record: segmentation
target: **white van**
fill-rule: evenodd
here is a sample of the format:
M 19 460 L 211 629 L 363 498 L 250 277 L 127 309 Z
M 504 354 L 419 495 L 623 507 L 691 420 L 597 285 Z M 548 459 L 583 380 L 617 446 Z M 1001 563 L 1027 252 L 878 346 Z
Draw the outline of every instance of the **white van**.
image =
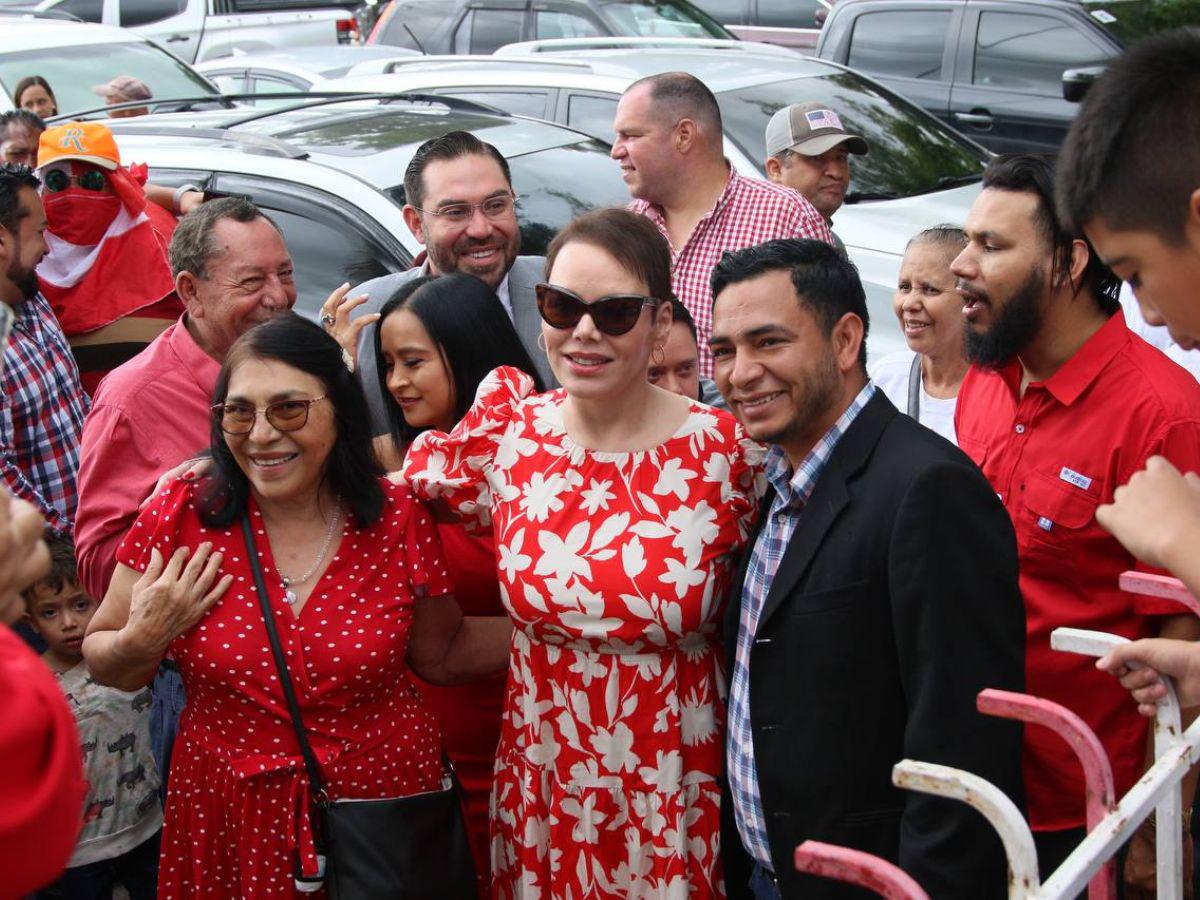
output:
M 67 13 L 83 21 L 125 28 L 154 40 L 185 62 L 192 63 L 230 55 L 236 50 L 249 53 L 289 49 L 302 46 L 329 46 L 361 43 L 353 10 L 359 0 L 345 0 L 341 5 L 331 0 L 42 0 L 34 7 L 39 11 L 53 11 Z

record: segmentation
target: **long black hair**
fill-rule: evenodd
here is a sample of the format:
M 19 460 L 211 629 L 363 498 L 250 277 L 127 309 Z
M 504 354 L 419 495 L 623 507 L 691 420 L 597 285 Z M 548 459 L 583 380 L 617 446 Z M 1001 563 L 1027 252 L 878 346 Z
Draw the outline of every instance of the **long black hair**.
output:
M 419 277 L 400 286 L 382 306 L 374 337 L 379 386 L 386 399 L 390 433 L 398 448 L 405 447 L 422 430 L 408 425 L 387 386 L 388 372 L 382 349 L 382 327 L 388 316 L 401 309 L 407 310 L 417 317 L 440 352 L 452 380 L 455 421 L 461 420 L 473 401 L 479 384 L 489 372 L 500 366 L 514 366 L 533 377 L 536 392 L 544 391 L 544 384 L 528 352 L 521 342 L 503 306 L 491 288 L 476 277 L 456 272 L 444 275 Z
M 331 449 L 324 478 L 351 509 L 360 527 L 372 526 L 382 514 L 384 495 L 379 480 L 383 473 L 374 456 L 366 403 L 358 382 L 346 368 L 339 345 L 317 325 L 289 311 L 248 331 L 233 344 L 221 369 L 212 399 L 213 404 L 225 403 L 233 370 L 247 360 L 275 360 L 319 379 L 335 415 L 337 434 Z M 247 477 L 237 464 L 215 415 L 211 427 L 211 449 L 215 466 L 199 491 L 199 509 L 202 522 L 208 527 L 227 527 L 239 518 L 245 509 L 250 488 Z

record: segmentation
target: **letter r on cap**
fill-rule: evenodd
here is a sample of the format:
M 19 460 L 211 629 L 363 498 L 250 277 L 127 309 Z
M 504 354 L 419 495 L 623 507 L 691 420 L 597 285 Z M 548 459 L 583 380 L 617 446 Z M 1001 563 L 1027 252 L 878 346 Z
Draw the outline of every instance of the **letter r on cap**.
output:
M 70 128 L 65 131 L 60 142 L 60 147 L 64 150 L 73 149 L 78 152 L 85 152 L 82 143 L 84 132 L 82 128 Z

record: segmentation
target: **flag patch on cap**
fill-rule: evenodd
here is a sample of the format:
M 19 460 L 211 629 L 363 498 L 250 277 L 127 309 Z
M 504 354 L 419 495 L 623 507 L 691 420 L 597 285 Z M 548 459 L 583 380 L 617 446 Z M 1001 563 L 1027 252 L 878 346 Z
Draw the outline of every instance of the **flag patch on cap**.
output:
M 833 128 L 839 130 L 844 130 L 840 119 L 836 113 L 831 110 L 824 109 L 810 111 L 805 113 L 805 117 L 811 130 L 826 128 Z

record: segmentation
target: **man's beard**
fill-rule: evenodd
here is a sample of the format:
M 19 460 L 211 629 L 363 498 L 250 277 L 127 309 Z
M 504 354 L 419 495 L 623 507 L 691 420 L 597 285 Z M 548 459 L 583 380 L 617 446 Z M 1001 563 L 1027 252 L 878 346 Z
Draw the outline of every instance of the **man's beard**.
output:
M 1007 364 L 1031 343 L 1040 329 L 1043 321 L 1043 313 L 1039 301 L 1045 290 L 1045 276 L 1043 267 L 1037 267 L 999 309 L 988 303 L 995 312 L 994 322 L 983 332 L 973 330 L 969 321 L 964 323 L 965 334 L 964 345 L 965 355 L 970 362 L 986 368 L 998 369 Z
M 21 269 L 14 260 L 6 274 L 8 279 L 20 290 L 23 300 L 30 300 L 37 296 L 40 290 L 40 286 L 36 274 L 36 269 Z M 16 249 L 19 253 L 19 244 Z
M 517 230 L 506 244 L 502 246 L 503 266 L 497 271 L 493 269 L 482 274 L 470 265 L 469 254 L 471 249 L 483 246 L 491 246 L 495 244 L 493 240 L 481 241 L 461 240 L 452 248 L 445 252 L 431 244 L 427 246 L 427 255 L 435 270 L 442 273 L 448 273 L 459 271 L 478 277 L 488 283 L 495 290 L 508 272 L 520 250 L 520 234 Z
M 756 434 L 754 439 L 766 444 L 785 444 L 808 434 L 814 423 L 823 419 L 836 402 L 842 386 L 842 382 L 835 357 L 828 347 L 821 350 L 823 359 L 820 366 L 803 380 L 797 387 L 793 419 L 776 432 Z

